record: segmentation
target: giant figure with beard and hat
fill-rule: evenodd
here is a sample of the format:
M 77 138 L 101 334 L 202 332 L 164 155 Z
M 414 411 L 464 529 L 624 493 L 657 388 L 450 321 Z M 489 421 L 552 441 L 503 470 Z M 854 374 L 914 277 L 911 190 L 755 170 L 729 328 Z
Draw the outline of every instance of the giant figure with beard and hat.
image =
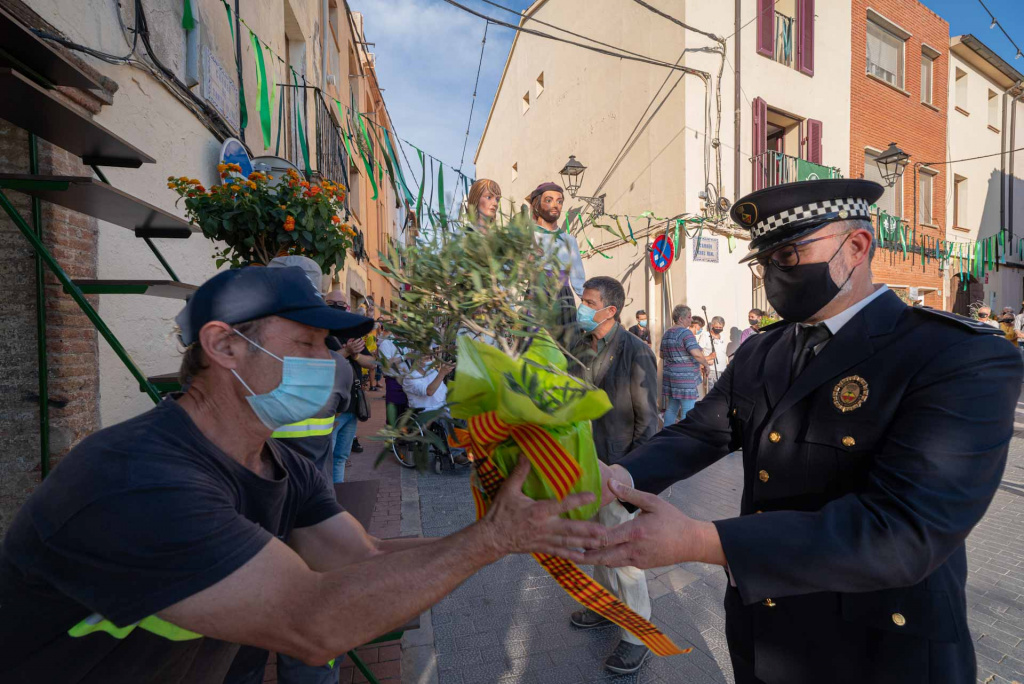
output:
M 576 334 L 576 297 L 582 296 L 583 287 L 586 277 L 577 241 L 572 235 L 559 229 L 558 222 L 561 215 L 564 197 L 563 188 L 552 182 L 546 182 L 539 185 L 529 196 L 532 216 L 537 224 L 538 231 L 537 236 L 538 242 L 546 254 L 553 255 L 559 265 L 562 287 L 559 296 L 561 303 L 561 313 L 559 321 L 562 331 L 555 331 L 555 336 L 567 347 L 571 346 Z
M 738 684 L 966 684 L 976 680 L 976 659 L 967 621 L 965 538 L 982 517 L 1001 482 L 1023 373 L 1021 357 L 995 328 L 941 311 L 907 306 L 884 285 L 872 284 L 873 231 L 868 208 L 884 191 L 871 181 L 838 179 L 792 183 L 755 192 L 736 202 L 731 217 L 751 232 L 750 253 L 744 258 L 763 281 L 769 302 L 783 320 L 744 342 L 710 393 L 685 417 L 609 468 L 608 495 L 640 507 L 645 513 L 610 531 L 609 547 L 587 555 L 589 562 L 649 568 L 696 560 L 725 568 L 725 631 Z M 654 495 L 742 447 L 743 490 L 739 516 L 712 522 L 696 521 Z

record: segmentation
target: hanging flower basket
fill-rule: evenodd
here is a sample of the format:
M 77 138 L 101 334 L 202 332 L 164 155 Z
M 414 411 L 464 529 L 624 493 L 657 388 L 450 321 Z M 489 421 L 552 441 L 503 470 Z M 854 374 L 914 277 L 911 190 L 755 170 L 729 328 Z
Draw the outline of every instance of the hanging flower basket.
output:
M 293 169 L 287 172 L 284 181 L 272 188 L 268 182 L 274 178 L 255 171 L 245 180 L 240 174 L 240 166 L 233 164 L 221 164 L 217 167 L 223 183 L 208 190 L 195 178 L 169 176 L 167 186 L 176 191 L 185 205 L 187 218 L 200 228 L 207 238 L 224 243 L 225 247 L 213 254 L 218 268 L 228 263 L 233 269 L 250 265 L 264 265 L 277 256 L 297 254 L 312 258 L 328 275 L 333 267 L 342 269 L 356 231 L 341 219 L 346 190 L 342 185 L 324 181 L 319 185 L 306 182 Z

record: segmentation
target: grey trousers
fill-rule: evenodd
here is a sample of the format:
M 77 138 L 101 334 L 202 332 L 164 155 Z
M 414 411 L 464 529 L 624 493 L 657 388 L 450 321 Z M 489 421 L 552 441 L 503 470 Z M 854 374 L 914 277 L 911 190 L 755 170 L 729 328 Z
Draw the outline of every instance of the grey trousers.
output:
M 651 616 L 651 605 L 645 571 L 635 567 L 610 568 L 605 566 L 594 566 L 594 579 L 626 604 L 635 612 L 642 617 L 649 620 Z M 613 527 L 633 519 L 640 512 L 629 513 L 619 502 L 615 501 L 599 509 L 595 521 L 607 527 Z M 637 638 L 623 629 L 622 639 L 627 642 L 638 645 L 643 643 Z

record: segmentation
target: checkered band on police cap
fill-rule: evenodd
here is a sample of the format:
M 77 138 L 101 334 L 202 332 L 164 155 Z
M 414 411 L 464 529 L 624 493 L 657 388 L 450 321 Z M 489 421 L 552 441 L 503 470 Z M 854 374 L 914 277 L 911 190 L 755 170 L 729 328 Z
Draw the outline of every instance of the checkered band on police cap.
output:
M 847 215 L 840 218 L 869 218 L 869 203 L 862 199 L 847 198 L 834 200 L 826 200 L 792 208 L 768 217 L 751 227 L 751 238 L 756 240 L 788 225 L 808 219 L 835 213 L 847 212 Z

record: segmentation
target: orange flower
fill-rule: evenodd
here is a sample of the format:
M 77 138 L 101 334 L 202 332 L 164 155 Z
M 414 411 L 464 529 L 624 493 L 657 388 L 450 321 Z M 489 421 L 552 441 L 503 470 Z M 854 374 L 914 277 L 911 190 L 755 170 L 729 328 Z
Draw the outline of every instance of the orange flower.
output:
M 310 188 L 310 184 L 306 181 L 301 181 L 299 184 L 300 186 L 308 189 Z
M 336 215 L 331 217 L 330 221 L 336 225 L 341 223 L 341 217 Z
M 190 192 L 186 195 L 190 198 L 194 198 L 196 197 L 196 193 L 194 192 Z
M 286 171 L 286 175 L 287 175 L 294 178 L 298 178 L 299 176 L 298 172 L 293 169 L 287 169 Z
M 295 218 L 292 216 L 288 216 L 285 220 L 284 225 L 284 230 L 287 232 L 292 232 L 295 228 Z
M 228 178 L 230 174 L 226 171 L 220 173 L 220 177 L 223 179 L 224 179 Z
M 204 186 L 199 184 L 196 188 L 197 192 L 205 194 L 207 192 Z
M 175 177 L 173 176 L 169 176 L 167 179 L 167 181 L 171 181 L 175 180 Z
M 286 205 L 279 205 L 279 208 L 283 210 L 285 210 L 287 209 Z
M 167 185 L 168 188 L 172 188 L 172 190 L 175 186 L 176 185 L 172 182 L 168 182 Z
M 256 183 L 252 181 L 245 181 L 246 185 L 251 189 L 256 189 L 257 187 Z
M 237 192 L 241 189 L 240 186 L 234 184 L 230 186 L 231 190 Z

